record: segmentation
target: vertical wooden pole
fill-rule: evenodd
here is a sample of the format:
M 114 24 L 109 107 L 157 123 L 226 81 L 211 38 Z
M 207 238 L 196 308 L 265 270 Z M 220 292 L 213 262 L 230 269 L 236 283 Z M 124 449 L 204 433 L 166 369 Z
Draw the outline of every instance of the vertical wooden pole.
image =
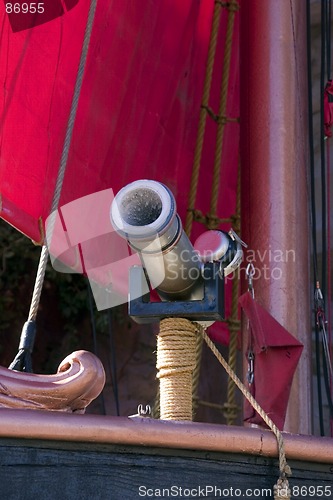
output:
M 249 245 L 248 257 L 252 257 L 256 270 L 254 285 L 256 299 L 286 328 L 305 345 L 293 383 L 285 427 L 287 431 L 307 434 L 311 432 L 310 353 L 311 334 L 309 296 L 309 214 L 307 197 L 308 133 L 306 65 L 306 2 L 297 0 L 244 0 L 241 5 L 241 153 L 242 175 L 242 237 Z

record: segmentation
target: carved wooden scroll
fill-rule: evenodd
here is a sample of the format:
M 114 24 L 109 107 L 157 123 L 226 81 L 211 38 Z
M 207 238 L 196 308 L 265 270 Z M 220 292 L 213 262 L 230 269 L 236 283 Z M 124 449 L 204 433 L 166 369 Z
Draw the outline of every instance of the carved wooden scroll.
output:
M 57 373 L 53 375 L 45 375 L 25 373 L 10 370 L 0 366 L 0 408 L 31 409 L 84 413 L 85 409 L 101 392 L 105 383 L 105 373 L 102 363 L 96 356 L 89 352 L 81 350 L 73 353 L 66 357 L 59 366 Z

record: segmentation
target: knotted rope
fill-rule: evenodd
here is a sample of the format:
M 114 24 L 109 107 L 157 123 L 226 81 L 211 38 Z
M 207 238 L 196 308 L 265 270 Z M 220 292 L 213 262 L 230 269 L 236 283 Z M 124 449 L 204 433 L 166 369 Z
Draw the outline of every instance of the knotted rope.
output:
M 196 348 L 197 328 L 195 324 L 188 320 L 180 318 L 168 318 L 162 320 L 160 324 L 160 331 L 157 337 L 157 368 L 158 372 L 157 376 L 160 381 L 160 418 L 174 420 L 192 420 L 193 416 L 192 403 L 193 372 L 196 364 Z

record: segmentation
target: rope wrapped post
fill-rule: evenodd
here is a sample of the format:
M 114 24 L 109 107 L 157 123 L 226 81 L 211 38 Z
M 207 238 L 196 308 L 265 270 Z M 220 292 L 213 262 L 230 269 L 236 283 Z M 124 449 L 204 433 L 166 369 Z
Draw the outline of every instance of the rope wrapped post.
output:
M 196 364 L 197 329 L 196 325 L 187 319 L 179 318 L 167 318 L 160 321 L 160 331 L 157 337 L 157 368 L 158 372 L 157 376 L 160 381 L 160 418 L 167 420 L 192 420 L 193 416 L 192 394 L 193 382 L 193 374 Z

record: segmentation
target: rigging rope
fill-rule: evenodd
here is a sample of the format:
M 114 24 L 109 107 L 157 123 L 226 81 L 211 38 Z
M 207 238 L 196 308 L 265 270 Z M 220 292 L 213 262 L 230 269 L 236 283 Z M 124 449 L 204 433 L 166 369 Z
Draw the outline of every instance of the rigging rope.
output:
M 258 403 L 228 364 L 216 347 L 205 331 L 203 329 L 202 334 L 206 343 L 220 363 L 245 397 L 275 435 L 277 440 L 279 456 L 279 464 L 280 476 L 276 486 L 274 486 L 274 494 L 276 499 L 281 498 L 288 499 L 288 495 L 282 494 L 289 490 L 289 499 L 290 497 L 290 493 L 287 476 L 291 476 L 291 470 L 287 462 L 284 447 L 284 440 L 281 432 Z
M 235 14 L 239 9 L 238 1 L 225 2 L 215 1 L 207 61 L 202 100 L 201 104 L 197 137 L 191 179 L 185 228 L 186 233 L 190 237 L 194 219 L 206 225 L 208 229 L 217 228 L 222 222 L 232 222 L 239 229 L 240 209 L 240 186 L 238 182 L 236 214 L 229 218 L 222 219 L 218 217 L 217 212 L 218 197 L 220 181 L 222 153 L 225 124 L 230 121 L 238 121 L 238 119 L 233 119 L 226 116 L 229 79 Z M 206 216 L 199 210 L 195 209 L 195 203 L 197 195 L 205 130 L 207 115 L 217 121 L 217 133 L 214 159 L 210 211 Z M 209 101 L 221 14 L 221 8 L 226 8 L 228 12 L 224 54 L 218 114 L 216 116 L 209 106 Z M 238 292 L 238 283 L 234 279 L 233 288 L 233 309 L 229 324 L 230 336 L 229 357 L 233 367 L 236 365 L 237 335 L 239 328 L 237 300 Z M 229 379 L 228 386 L 228 400 L 224 406 L 228 423 L 233 424 L 237 415 L 238 409 L 234 397 L 234 386 Z M 199 335 L 197 341 L 197 362 L 194 375 L 193 396 L 193 403 L 199 402 L 196 393 L 199 379 L 202 344 Z M 158 403 L 154 405 L 154 415 L 158 414 Z
M 237 2 L 230 2 L 228 9 L 227 27 L 226 31 L 225 50 L 223 63 L 221 89 L 220 94 L 220 100 L 218 112 L 218 120 L 216 146 L 214 160 L 210 210 L 209 217 L 209 229 L 216 229 L 219 225 L 217 214 L 218 194 L 219 194 L 221 166 L 223 142 L 225 126 L 227 120 L 226 115 L 228 88 L 230 69 L 232 45 L 232 39 L 234 27 L 235 14 L 239 7 Z
M 78 106 L 86 63 L 94 19 L 98 0 L 91 0 L 87 21 L 79 64 L 73 96 L 69 117 L 66 130 L 63 148 L 51 208 L 51 213 L 47 230 L 46 240 L 51 241 L 52 234 L 57 210 L 59 205 L 63 183 L 68 162 L 68 158 Z M 14 360 L 8 368 L 21 371 L 32 371 L 31 364 L 31 357 L 36 326 L 36 320 L 48 259 L 48 249 L 44 241 L 41 253 L 28 319 L 23 328 L 18 353 Z M 27 338 L 27 331 L 34 333 L 34 335 Z
M 93 347 L 94 353 L 97 357 L 98 355 L 97 343 L 96 324 L 93 303 L 93 294 L 89 283 L 87 280 L 88 306 L 89 304 L 90 318 L 91 328 L 93 340 Z M 105 414 L 106 416 L 106 411 L 105 400 L 104 395 L 102 390 L 99 396 L 101 403 L 104 416 Z
M 116 411 L 117 416 L 120 416 L 120 412 L 119 395 L 117 377 L 116 353 L 115 346 L 113 330 L 112 315 L 112 309 L 107 309 L 108 326 L 109 340 L 109 347 L 111 355 L 111 361 L 109 357 L 109 368 L 111 376 L 113 392 L 115 399 Z
M 274 496 L 276 500 L 281 498 L 290 499 L 289 483 L 287 477 L 291 475 L 291 470 L 286 459 L 283 436 L 281 432 L 248 390 L 218 350 L 202 326 L 181 318 L 169 318 L 161 320 L 160 332 L 157 338 L 157 359 L 158 377 L 160 381 L 160 398 L 161 418 L 175 420 L 192 420 L 192 376 L 195 365 L 196 345 L 196 336 L 201 335 L 209 348 L 226 371 L 230 378 L 275 435 L 278 447 L 280 476 L 274 488 Z
M 232 285 L 231 312 L 230 318 L 228 318 L 227 322 L 230 334 L 228 363 L 232 370 L 236 371 L 238 337 L 240 328 L 240 323 L 238 311 L 239 285 L 239 280 L 237 276 L 234 275 Z M 227 401 L 224 405 L 224 414 L 228 425 L 234 425 L 235 423 L 240 409 L 236 403 L 235 394 L 235 384 L 229 376 L 227 391 Z M 241 185 L 240 178 L 240 169 L 239 167 L 238 174 L 236 201 L 235 221 L 234 228 L 238 235 L 240 232 L 240 213 L 241 209 L 240 204 L 240 189 Z
M 185 231 L 190 238 L 193 223 L 195 202 L 197 196 L 199 176 L 205 130 L 209 100 L 216 50 L 221 12 L 221 4 L 215 1 L 213 16 L 208 53 L 202 100 L 200 111 L 198 131 L 194 155 L 194 160 L 191 179 L 188 203 L 188 208 L 185 225 Z

